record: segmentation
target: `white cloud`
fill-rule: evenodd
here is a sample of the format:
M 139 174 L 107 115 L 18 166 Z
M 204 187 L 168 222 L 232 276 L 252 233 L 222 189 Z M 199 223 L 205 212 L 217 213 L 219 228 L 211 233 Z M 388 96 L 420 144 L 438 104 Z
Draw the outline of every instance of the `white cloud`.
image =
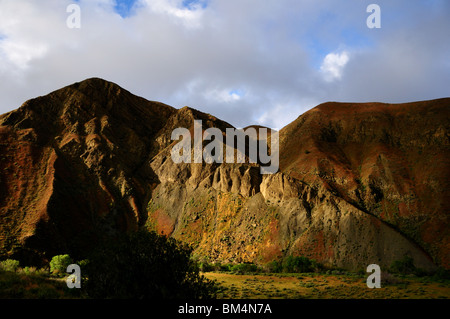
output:
M 3 41 L 2 48 L 2 58 L 12 63 L 14 67 L 21 69 L 25 69 L 30 61 L 37 58 L 41 57 L 45 54 L 48 49 L 46 45 L 37 43 L 35 44 L 27 42 L 15 42 L 7 39 Z
M 375 100 L 383 102 L 398 102 L 448 96 L 450 43 L 447 32 L 450 28 L 448 1 L 435 2 L 436 8 L 428 12 L 420 2 L 378 0 L 382 10 L 383 28 L 376 30 L 368 29 L 365 23 L 367 16 L 365 3 L 353 2 L 294 0 L 209 0 L 206 5 L 183 6 L 183 0 L 140 0 L 133 8 L 133 14 L 124 18 L 114 11 L 114 0 L 79 0 L 81 11 L 81 29 L 70 29 L 65 25 L 68 14 L 66 8 L 73 0 L 0 0 L 0 113 L 4 113 L 20 106 L 24 101 L 89 77 L 99 77 L 115 82 L 130 91 L 151 100 L 157 100 L 178 107 L 188 105 L 214 115 L 238 127 L 257 124 L 280 128 L 317 104 L 328 101 L 356 101 Z M 360 48 L 366 43 L 371 46 Z
M 191 9 L 182 6 L 182 0 L 141 0 L 140 5 L 143 5 L 147 7 L 152 11 L 157 14 L 163 14 L 173 18 L 175 22 L 181 22 L 185 26 L 189 28 L 197 28 L 201 26 L 201 20 L 203 11 L 201 5 L 193 5 Z
M 206 99 L 213 102 L 227 103 L 239 101 L 241 99 L 241 95 L 237 92 L 233 90 L 227 89 L 212 89 L 207 91 L 203 94 Z
M 326 55 L 320 68 L 320 69 L 324 76 L 325 80 L 329 82 L 341 79 L 344 67 L 348 63 L 349 59 L 349 54 L 345 51 L 338 53 L 330 53 Z
M 256 124 L 269 127 L 276 130 L 281 130 L 285 126 L 294 120 L 299 116 L 309 109 L 321 103 L 317 100 L 306 98 L 300 98 L 300 97 L 294 101 L 290 101 L 289 99 L 278 101 L 280 102 L 275 102 L 273 107 L 263 111 L 260 115 L 256 120 Z

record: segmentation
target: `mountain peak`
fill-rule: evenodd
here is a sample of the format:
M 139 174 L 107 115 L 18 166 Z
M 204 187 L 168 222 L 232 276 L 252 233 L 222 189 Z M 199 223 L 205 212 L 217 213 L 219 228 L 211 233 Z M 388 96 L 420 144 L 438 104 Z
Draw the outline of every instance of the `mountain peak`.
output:
M 53 126 L 63 127 L 79 122 L 87 122 L 95 118 L 101 118 L 105 116 L 117 119 L 132 127 L 136 121 L 145 122 L 144 126 L 160 127 L 162 123 L 176 110 L 172 107 L 159 102 L 151 101 L 133 94 L 114 83 L 97 77 L 93 77 L 61 88 L 46 95 L 31 99 L 23 103 L 21 107 L 0 117 L 0 124 L 12 126 L 22 129 L 32 127 L 36 128 L 45 126 L 45 130 Z
M 123 91 L 127 92 L 131 94 L 131 93 L 125 90 L 117 84 L 113 82 L 105 80 L 101 78 L 96 77 L 92 77 L 84 80 L 80 82 L 76 82 L 59 90 L 63 90 L 74 89 L 79 91 L 88 93 L 92 91 L 98 91 L 102 93 L 111 94 L 118 94 Z

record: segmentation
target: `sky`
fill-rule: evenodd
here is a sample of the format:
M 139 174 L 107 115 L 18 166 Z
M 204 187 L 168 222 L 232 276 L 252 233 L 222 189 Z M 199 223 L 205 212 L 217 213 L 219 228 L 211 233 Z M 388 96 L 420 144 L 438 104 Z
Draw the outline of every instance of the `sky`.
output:
M 400 103 L 446 97 L 450 97 L 450 0 L 159 0 L 0 0 L 0 114 L 16 109 L 25 101 L 88 78 L 97 77 L 116 83 L 134 94 L 179 108 L 186 105 L 211 114 L 237 127 L 243 127 L 254 124 L 280 129 L 316 105 L 327 101 Z M 369 28 L 367 20 L 374 21 L 374 11 L 366 12 L 369 4 L 378 4 L 380 28 Z M 79 9 L 79 16 L 71 8 L 74 3 Z

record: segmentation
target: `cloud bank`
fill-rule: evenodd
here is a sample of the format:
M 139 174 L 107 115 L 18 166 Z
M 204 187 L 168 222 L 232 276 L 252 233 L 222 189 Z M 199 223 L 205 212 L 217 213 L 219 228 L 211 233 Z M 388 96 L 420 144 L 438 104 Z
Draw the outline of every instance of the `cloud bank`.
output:
M 212 114 L 238 127 L 257 124 L 281 128 L 315 105 L 328 101 L 357 101 L 404 102 L 449 96 L 450 70 L 450 2 L 445 0 L 391 1 L 376 1 L 381 9 L 381 29 L 369 29 L 366 24 L 368 1 L 298 0 L 147 0 L 129 1 L 97 0 L 61 1 L 45 0 L 0 0 L 0 114 L 18 107 L 26 100 L 89 77 L 99 77 L 115 82 L 135 94 L 180 108 L 187 105 Z M 74 3 L 80 6 L 81 28 L 67 28 L 67 6 Z

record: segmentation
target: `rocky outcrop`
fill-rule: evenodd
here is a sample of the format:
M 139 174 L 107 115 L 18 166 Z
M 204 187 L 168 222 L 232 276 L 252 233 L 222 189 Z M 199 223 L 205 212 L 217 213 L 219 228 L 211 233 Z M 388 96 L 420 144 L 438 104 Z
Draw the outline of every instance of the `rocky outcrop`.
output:
M 360 269 L 372 263 L 387 267 L 394 261 L 405 255 L 412 256 L 416 266 L 429 270 L 435 267 L 430 256 L 417 245 L 389 225 L 374 216 L 366 213 L 339 197 L 332 194 L 324 188 L 317 189 L 281 173 L 256 177 L 248 185 L 240 182 L 251 170 L 259 175 L 259 169 L 252 167 L 219 167 L 201 170 L 207 175 L 197 178 L 194 173 L 182 183 L 173 183 L 174 179 L 165 179 L 155 188 L 149 208 L 150 227 L 188 243 L 195 247 L 196 254 L 210 260 L 219 260 L 223 262 L 254 262 L 263 264 L 286 255 L 303 255 L 329 265 L 352 269 Z M 188 172 L 193 167 L 181 169 Z M 161 172 L 171 171 L 161 167 Z M 255 190 L 249 194 L 248 188 Z

